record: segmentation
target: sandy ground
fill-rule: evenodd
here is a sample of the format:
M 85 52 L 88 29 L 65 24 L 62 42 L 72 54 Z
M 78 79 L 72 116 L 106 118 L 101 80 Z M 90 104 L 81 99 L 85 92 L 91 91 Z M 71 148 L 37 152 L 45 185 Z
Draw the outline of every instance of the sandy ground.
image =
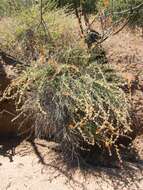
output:
M 86 172 L 80 168 L 70 169 L 68 171 L 66 164 L 60 163 L 59 160 L 56 160 L 57 156 L 55 151 L 53 149 L 54 146 L 56 151 L 56 144 L 44 141 L 45 140 L 36 140 L 34 146 L 29 143 L 25 141 L 16 147 L 16 155 L 12 158 L 10 150 L 5 152 L 5 154 L 0 154 L 0 190 L 143 190 L 143 163 L 132 163 L 126 162 L 124 169 L 98 167 L 94 168 L 89 168 Z M 0 150 L 2 153 L 2 144 Z M 7 145 L 3 144 L 3 148 Z

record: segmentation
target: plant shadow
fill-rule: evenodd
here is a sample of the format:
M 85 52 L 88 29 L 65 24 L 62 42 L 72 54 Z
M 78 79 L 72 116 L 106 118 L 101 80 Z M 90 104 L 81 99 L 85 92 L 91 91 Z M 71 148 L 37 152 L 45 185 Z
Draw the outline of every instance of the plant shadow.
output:
M 8 157 L 10 162 L 13 162 L 13 158 L 15 155 L 15 148 L 21 143 L 22 139 L 18 137 L 13 137 L 10 135 L 6 137 L 5 136 L 1 137 L 3 136 L 0 136 L 0 155 L 4 157 Z M 2 166 L 2 163 L 1 164 Z
M 96 162 L 92 162 L 90 161 L 89 163 L 82 159 L 72 162 L 74 161 L 69 160 L 63 156 L 62 151 L 59 146 L 51 147 L 51 151 L 55 151 L 57 156 L 54 160 L 55 161 L 50 160 L 46 160 L 44 155 L 42 153 L 39 148 L 43 144 L 36 143 L 32 140 L 30 142 L 36 155 L 37 155 L 39 161 L 43 166 L 43 172 L 45 168 L 53 168 L 53 169 L 66 177 L 68 182 L 73 182 L 71 183 L 75 184 L 84 190 L 88 189 L 85 183 L 80 181 L 80 180 L 74 178 L 74 174 L 78 170 L 81 172 L 84 177 L 85 181 L 88 181 L 90 177 L 94 179 L 96 179 L 96 177 L 101 178 L 108 184 L 112 183 L 115 189 L 120 190 L 125 188 L 126 189 L 130 189 L 131 184 L 135 184 L 133 185 L 136 186 L 136 189 L 140 189 L 139 185 L 143 179 L 143 160 L 139 158 L 137 152 L 133 149 L 129 152 L 125 150 L 122 151 L 122 154 L 123 162 L 121 166 L 120 162 L 113 157 L 105 157 L 105 160 L 99 161 L 98 158 Z M 96 158 L 100 155 L 95 154 L 95 158 Z M 101 190 L 102 188 L 102 183 L 101 185 Z

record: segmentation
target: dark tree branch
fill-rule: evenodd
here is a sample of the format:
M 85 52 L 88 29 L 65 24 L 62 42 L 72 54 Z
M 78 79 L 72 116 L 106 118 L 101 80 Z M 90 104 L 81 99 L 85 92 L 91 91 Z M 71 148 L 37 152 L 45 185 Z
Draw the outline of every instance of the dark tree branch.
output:
M 77 3 L 74 1 L 73 5 L 74 3 L 75 14 L 77 18 L 80 29 L 82 36 L 84 35 L 84 32 L 82 24 L 81 18 L 78 11 Z

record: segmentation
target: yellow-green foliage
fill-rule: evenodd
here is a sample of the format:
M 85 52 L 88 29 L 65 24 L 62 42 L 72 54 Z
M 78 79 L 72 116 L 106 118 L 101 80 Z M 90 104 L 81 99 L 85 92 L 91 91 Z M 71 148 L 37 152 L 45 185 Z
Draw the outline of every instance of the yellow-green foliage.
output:
M 131 133 L 131 129 L 130 106 L 123 91 L 118 87 L 122 81 L 113 69 L 108 65 L 99 64 L 96 60 L 90 62 L 90 58 L 84 57 L 74 62 L 74 58 L 73 56 L 71 62 L 67 64 L 62 63 L 58 63 L 54 60 L 49 60 L 46 64 L 40 65 L 35 63 L 25 71 L 13 82 L 4 95 L 5 98 L 10 97 L 16 97 L 16 103 L 17 107 L 20 111 L 18 118 L 21 116 L 27 119 L 33 119 L 33 127 L 36 135 L 46 137 L 54 134 L 55 139 L 60 139 L 71 148 L 72 146 L 75 150 L 80 149 L 84 149 L 88 146 L 99 146 L 108 150 L 111 155 L 113 149 L 117 150 L 117 142 L 121 136 L 127 136 Z M 84 65 L 76 64 L 80 60 L 84 61 Z

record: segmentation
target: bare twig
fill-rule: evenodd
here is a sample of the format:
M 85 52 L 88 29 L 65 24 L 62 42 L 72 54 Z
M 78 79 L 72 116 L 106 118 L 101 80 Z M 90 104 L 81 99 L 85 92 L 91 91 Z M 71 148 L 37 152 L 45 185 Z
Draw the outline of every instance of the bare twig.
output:
M 10 115 L 15 116 L 13 117 L 17 116 L 13 113 L 9 111 L 4 109 L 4 110 L 1 111 L 0 114 L 1 115 L 5 114 L 3 113 L 8 113 Z
M 141 10 L 139 9 L 143 8 L 143 3 L 139 4 L 138 6 L 129 8 L 129 9 L 119 12 L 113 12 L 114 15 L 120 15 L 125 14 L 129 12 L 132 13 L 137 10 Z
M 41 0 L 40 7 L 40 22 L 37 28 L 37 29 L 41 27 L 39 26 L 42 26 L 45 33 L 45 36 L 48 37 L 49 37 L 50 40 L 52 40 L 49 30 L 48 31 L 47 25 L 43 17 L 43 13 L 44 15 L 43 10 L 43 0 Z M 47 38 L 45 39 L 47 40 Z

